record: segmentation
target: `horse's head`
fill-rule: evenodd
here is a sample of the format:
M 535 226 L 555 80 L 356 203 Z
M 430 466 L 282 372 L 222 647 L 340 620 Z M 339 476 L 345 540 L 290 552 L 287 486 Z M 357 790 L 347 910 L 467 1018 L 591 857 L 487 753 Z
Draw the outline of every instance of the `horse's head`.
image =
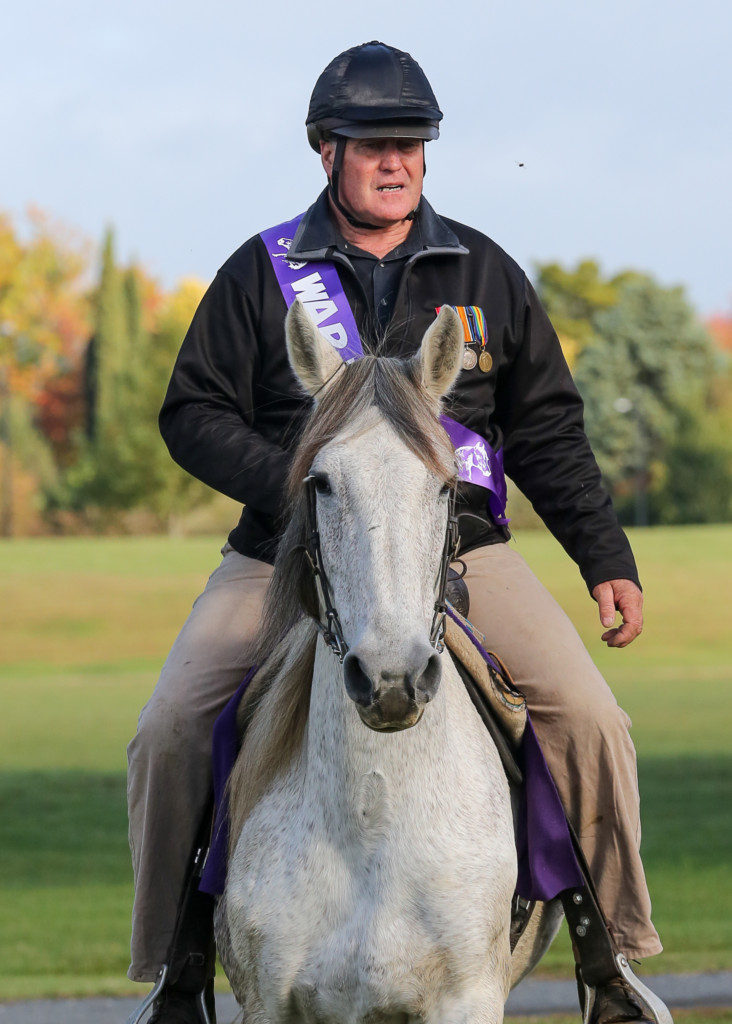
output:
M 439 687 L 442 661 L 429 639 L 447 524 L 449 493 L 456 471 L 455 452 L 438 418 L 441 398 L 450 390 L 461 368 L 463 340 L 461 323 L 450 307 L 445 305 L 411 360 L 366 357 L 346 366 L 300 304 L 295 302 L 287 317 L 287 343 L 291 364 L 303 387 L 316 399 L 316 407 L 295 456 L 292 479 L 296 511 L 295 536 L 285 539 L 285 545 L 304 536 L 303 477 L 314 478 L 316 517 L 323 563 L 348 650 L 343 663 L 345 686 L 364 723 L 375 730 L 391 731 L 414 726 Z M 324 610 L 303 563 L 303 605 L 310 615 L 322 617 Z

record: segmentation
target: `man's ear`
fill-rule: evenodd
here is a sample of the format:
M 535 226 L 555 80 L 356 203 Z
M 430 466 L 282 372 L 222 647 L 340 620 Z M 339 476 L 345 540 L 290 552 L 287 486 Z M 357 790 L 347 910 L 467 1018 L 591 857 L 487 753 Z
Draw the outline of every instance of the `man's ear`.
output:
M 454 384 L 461 370 L 464 345 L 464 334 L 461 320 L 457 313 L 448 305 L 443 305 L 436 319 L 426 332 L 422 340 L 420 348 L 414 358 L 420 367 L 422 383 L 430 395 L 437 401 L 447 394 Z
M 290 363 L 295 374 L 304 388 L 311 396 L 316 397 L 328 384 L 343 365 L 343 361 L 337 351 L 324 335 L 319 331 L 301 301 L 297 298 L 288 311 L 285 323 L 287 349 Z
M 320 146 L 321 162 L 328 178 L 330 180 L 332 173 L 335 155 L 336 144 L 331 140 L 320 140 Z

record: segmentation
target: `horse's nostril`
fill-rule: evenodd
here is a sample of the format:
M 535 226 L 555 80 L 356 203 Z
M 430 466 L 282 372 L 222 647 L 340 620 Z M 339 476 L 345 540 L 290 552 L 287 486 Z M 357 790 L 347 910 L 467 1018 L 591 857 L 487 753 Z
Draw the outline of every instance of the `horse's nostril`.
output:
M 441 677 L 441 662 L 437 653 L 432 653 L 428 659 L 425 666 L 414 682 L 414 687 L 418 702 L 428 702 L 433 699 L 438 689 Z
M 352 700 L 358 704 L 367 705 L 373 702 L 375 694 L 374 685 L 358 656 L 350 651 L 344 659 L 343 665 L 345 686 L 348 694 Z

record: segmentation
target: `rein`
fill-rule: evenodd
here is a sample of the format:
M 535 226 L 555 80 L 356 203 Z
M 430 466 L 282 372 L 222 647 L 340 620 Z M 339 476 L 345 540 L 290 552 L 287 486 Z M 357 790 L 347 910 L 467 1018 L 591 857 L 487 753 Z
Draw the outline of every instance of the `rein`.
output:
M 332 589 L 323 562 L 317 519 L 316 478 L 309 474 L 304 480 L 306 499 L 306 540 L 303 546 L 310 566 L 319 600 L 325 614 L 325 622 L 314 620 L 326 643 L 342 663 L 349 649 L 344 637 L 340 620 L 332 599 Z M 450 563 L 457 558 L 460 542 L 458 520 L 455 513 L 456 499 L 456 484 L 450 488 L 447 525 L 440 566 L 436 586 L 436 596 L 429 638 L 430 645 L 440 654 L 444 649 L 445 622 L 447 611 L 446 593 Z

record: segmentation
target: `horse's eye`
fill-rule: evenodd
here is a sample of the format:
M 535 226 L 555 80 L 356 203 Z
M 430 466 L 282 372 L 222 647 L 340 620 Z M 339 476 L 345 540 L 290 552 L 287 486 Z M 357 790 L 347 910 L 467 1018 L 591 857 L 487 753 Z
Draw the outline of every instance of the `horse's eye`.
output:
M 450 483 L 445 483 L 441 488 L 439 493 L 441 497 L 449 493 L 451 489 Z
M 316 493 L 323 495 L 330 495 L 332 491 L 329 479 L 325 474 L 315 474 L 314 477 Z

